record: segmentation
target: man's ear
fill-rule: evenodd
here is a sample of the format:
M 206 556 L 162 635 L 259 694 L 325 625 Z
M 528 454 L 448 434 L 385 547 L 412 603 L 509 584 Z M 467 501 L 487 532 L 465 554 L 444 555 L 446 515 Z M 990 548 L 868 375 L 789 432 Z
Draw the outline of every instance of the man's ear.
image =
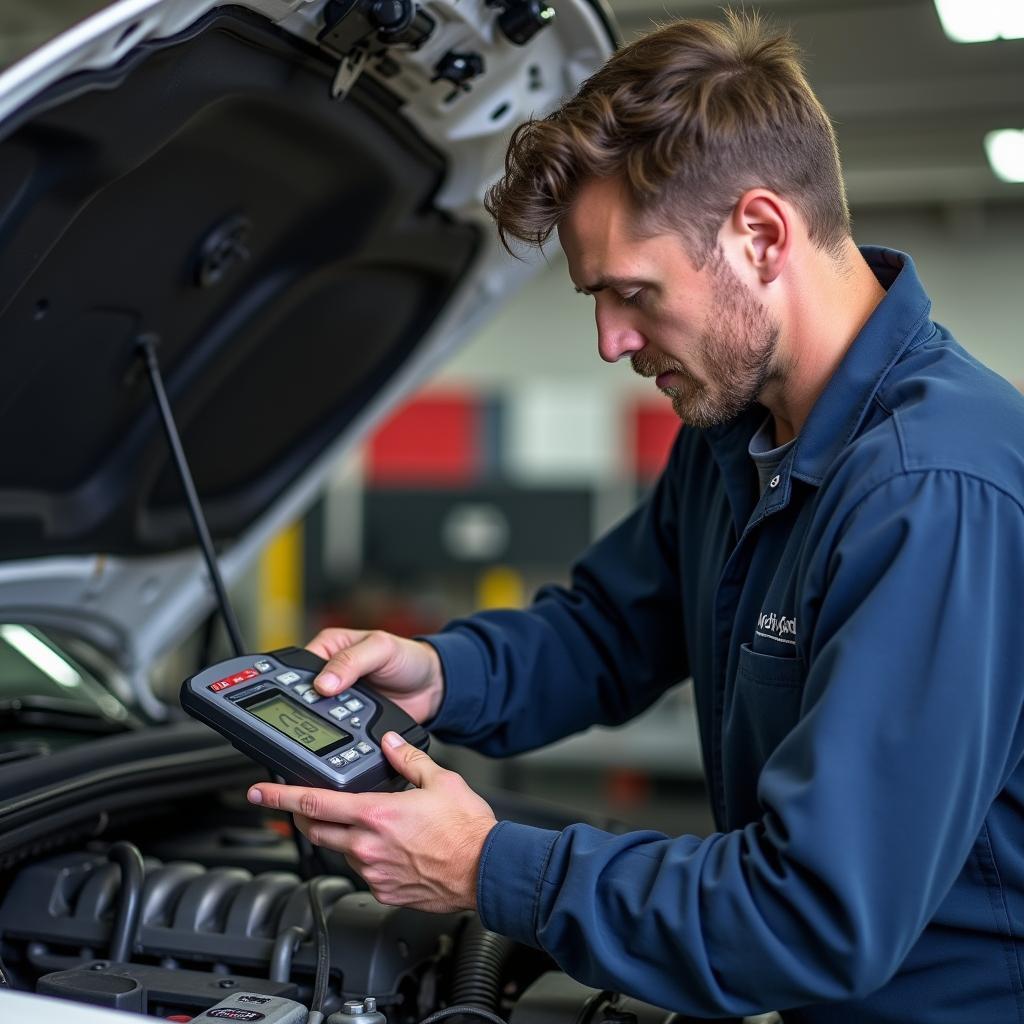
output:
M 746 191 L 736 203 L 727 225 L 734 245 L 739 244 L 745 260 L 763 285 L 771 283 L 780 275 L 788 258 L 792 241 L 792 208 L 776 194 L 766 189 L 759 188 Z

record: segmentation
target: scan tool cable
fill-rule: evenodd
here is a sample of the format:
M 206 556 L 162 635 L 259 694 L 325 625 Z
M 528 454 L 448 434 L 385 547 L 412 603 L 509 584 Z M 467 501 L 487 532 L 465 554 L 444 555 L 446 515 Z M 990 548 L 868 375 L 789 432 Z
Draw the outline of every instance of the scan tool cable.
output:
M 166 393 L 155 349 L 158 339 L 153 333 L 144 333 L 135 339 L 148 372 L 157 406 L 177 471 L 185 492 L 188 508 L 223 618 L 234 654 L 243 655 L 245 651 L 237 619 L 229 601 L 224 583 L 217 562 L 214 547 Z
M 142 333 L 136 340 L 139 352 L 145 363 L 159 414 L 185 495 L 190 514 L 234 655 L 240 656 L 246 653 L 237 619 L 229 600 L 211 537 L 166 392 L 156 352 L 157 336 L 151 333 Z M 313 848 L 298 831 L 292 829 L 301 873 L 306 878 L 312 873 Z M 271 777 L 283 784 L 283 779 L 271 773 Z
M 313 992 L 307 1024 L 319 1024 L 323 1020 L 325 999 L 326 999 L 330 965 L 330 942 L 326 916 L 320 891 L 321 885 L 326 876 L 321 876 L 309 882 L 309 899 L 314 922 L 317 947 L 317 965 Z
M 418 1024 L 432 1024 L 453 1016 L 475 1016 L 494 1024 L 509 1024 L 497 1014 L 488 1010 L 471 1005 L 454 1005 L 435 1012 L 422 1020 Z
M 145 869 L 142 854 L 135 844 L 125 841 L 117 841 L 107 851 L 108 860 L 120 867 L 121 877 L 118 901 L 114 922 L 111 929 L 109 956 L 112 961 L 126 963 L 131 961 L 142 905 Z

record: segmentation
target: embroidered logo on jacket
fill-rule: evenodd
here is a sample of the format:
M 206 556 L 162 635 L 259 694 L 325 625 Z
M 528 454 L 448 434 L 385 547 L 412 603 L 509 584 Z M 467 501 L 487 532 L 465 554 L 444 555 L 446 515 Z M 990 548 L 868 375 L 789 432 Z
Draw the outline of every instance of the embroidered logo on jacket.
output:
M 797 626 L 796 617 L 786 617 L 775 612 L 762 612 L 758 618 L 756 635 L 778 642 L 795 646 Z

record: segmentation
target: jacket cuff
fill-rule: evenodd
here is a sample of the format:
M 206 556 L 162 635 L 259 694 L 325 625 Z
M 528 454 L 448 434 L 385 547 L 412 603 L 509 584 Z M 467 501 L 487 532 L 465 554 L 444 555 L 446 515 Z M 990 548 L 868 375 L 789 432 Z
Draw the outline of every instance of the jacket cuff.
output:
M 485 928 L 534 947 L 539 947 L 537 936 L 537 920 L 541 889 L 552 850 L 561 833 L 502 820 L 491 831 L 482 851 L 477 878 L 477 897 L 478 913 Z
M 441 662 L 444 684 L 442 700 L 436 715 L 422 725 L 442 741 L 459 742 L 461 738 L 472 733 L 485 705 L 486 664 L 483 655 L 472 638 L 457 632 L 421 636 L 416 638 L 430 644 L 437 652 Z

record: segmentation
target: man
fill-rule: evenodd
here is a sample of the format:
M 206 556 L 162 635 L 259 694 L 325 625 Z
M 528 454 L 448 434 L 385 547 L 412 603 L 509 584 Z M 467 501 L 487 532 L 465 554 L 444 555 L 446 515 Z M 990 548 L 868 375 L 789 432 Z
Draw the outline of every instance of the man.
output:
M 461 779 L 400 742 L 387 755 L 416 788 L 402 794 L 353 796 L 260 784 L 251 798 L 290 811 L 312 841 L 344 852 L 381 900 L 435 911 L 477 907 L 487 927 L 545 949 L 575 978 L 697 1016 L 743 1015 L 775 1008 L 790 1022 L 1024 1022 L 1024 732 L 1021 727 L 1024 663 L 1016 630 L 1024 599 L 1024 400 L 929 319 L 929 302 L 906 255 L 853 245 L 832 127 L 801 73 L 794 47 L 753 20 L 729 15 L 725 25 L 680 21 L 622 49 L 559 112 L 516 131 L 503 179 L 488 197 L 502 236 L 540 244 L 556 229 L 576 289 L 594 298 L 600 355 L 610 362 L 626 356 L 668 396 L 685 424 L 652 498 L 582 557 L 568 589 L 546 588 L 527 610 L 477 614 L 422 642 L 341 628 L 323 631 L 310 646 L 330 661 L 316 686 L 329 695 L 365 676 L 441 737 L 499 756 L 540 745 L 596 723 L 623 723 L 692 673 L 711 801 L 720 832 L 704 839 L 641 832 L 616 837 L 579 824 L 558 833 L 501 821 Z

